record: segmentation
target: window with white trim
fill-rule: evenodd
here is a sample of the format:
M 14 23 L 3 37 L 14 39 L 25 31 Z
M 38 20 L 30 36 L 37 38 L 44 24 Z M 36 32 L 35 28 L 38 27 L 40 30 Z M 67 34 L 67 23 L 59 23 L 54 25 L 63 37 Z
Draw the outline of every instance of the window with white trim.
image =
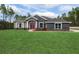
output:
M 55 26 L 56 29 L 61 29 L 61 23 L 56 23 Z
M 44 27 L 44 23 L 42 22 L 40 22 L 39 25 L 40 28 L 43 28 Z

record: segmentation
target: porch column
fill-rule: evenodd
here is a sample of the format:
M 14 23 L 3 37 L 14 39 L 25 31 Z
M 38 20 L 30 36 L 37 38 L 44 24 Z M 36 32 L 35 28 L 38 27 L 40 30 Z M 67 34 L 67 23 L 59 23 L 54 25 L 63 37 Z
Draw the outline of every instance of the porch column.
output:
M 26 22 L 27 24 L 27 30 L 28 28 L 28 21 Z
M 35 28 L 37 28 L 37 21 L 35 21 Z

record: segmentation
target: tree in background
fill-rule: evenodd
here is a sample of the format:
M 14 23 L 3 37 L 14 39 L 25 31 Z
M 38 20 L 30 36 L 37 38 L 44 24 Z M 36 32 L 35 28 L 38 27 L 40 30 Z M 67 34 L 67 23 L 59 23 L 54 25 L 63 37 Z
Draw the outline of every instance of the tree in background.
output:
M 76 7 L 75 10 L 75 21 L 77 26 L 79 26 L 79 7 Z
M 11 22 L 11 20 L 15 13 L 13 9 L 10 7 L 8 7 L 7 10 L 7 14 L 9 18 L 10 24 Z
M 16 19 L 14 20 L 18 20 L 19 16 L 17 13 L 14 18 Z
M 26 19 L 26 16 L 21 16 L 23 21 L 24 20 Z
M 13 9 L 10 7 L 8 7 L 7 10 L 7 14 L 9 18 L 10 23 L 11 23 L 11 20 L 15 13 Z M 11 28 L 11 27 L 9 23 L 9 28 Z
M 27 17 L 30 17 L 32 15 L 29 13 L 27 13 Z
M 22 16 L 17 14 L 15 16 L 15 20 L 24 20 L 28 17 L 25 16 Z
M 5 19 L 7 14 L 7 10 L 5 6 L 5 4 L 1 4 L 0 8 L 1 12 L 3 15 L 3 21 L 5 20 L 7 19 Z
M 61 17 L 62 18 L 68 21 L 71 21 L 73 23 L 70 25 L 75 26 L 79 26 L 79 7 L 75 7 L 77 8 L 72 8 L 72 10 L 67 13 L 63 13 Z
M 62 18 L 59 16 L 57 16 L 57 18 Z
M 12 8 L 8 6 L 6 8 L 5 4 L 1 4 L 0 8 L 1 12 L 3 15 L 3 20 L 7 21 L 6 20 L 7 16 L 8 17 L 11 23 L 11 19 L 15 13 L 13 9 Z
M 1 4 L 0 9 L 0 10 L 3 15 L 3 21 L 6 21 L 4 22 L 3 23 L 4 26 L 1 27 L 5 28 L 6 23 L 5 25 L 7 18 L 10 20 L 9 25 L 8 27 L 11 28 L 10 24 L 11 26 L 11 19 L 15 13 L 13 9 L 12 8 L 8 6 L 6 8 L 5 4 Z
M 64 19 L 66 19 L 67 15 L 66 17 L 66 13 L 63 13 L 61 17 Z

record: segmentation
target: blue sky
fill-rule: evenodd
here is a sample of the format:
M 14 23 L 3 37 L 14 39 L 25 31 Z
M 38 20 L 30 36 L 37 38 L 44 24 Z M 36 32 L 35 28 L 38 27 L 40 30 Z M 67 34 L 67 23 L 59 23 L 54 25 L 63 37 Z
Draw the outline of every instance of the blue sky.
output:
M 62 14 L 62 13 L 70 11 L 72 8 L 79 7 L 79 5 L 78 4 L 6 4 L 6 6 L 9 5 L 8 6 L 13 8 L 13 9 L 17 14 L 26 15 L 28 14 L 26 13 L 29 13 L 33 15 L 37 14 L 40 15 L 53 17 L 57 17 L 57 16 Z
M 71 9 L 79 6 L 78 4 L 10 4 L 9 6 L 13 8 L 16 12 L 16 13 L 24 15 L 27 15 L 28 12 L 34 15 L 35 14 L 37 14 L 42 15 L 55 17 L 62 14 L 62 13 L 70 11 Z

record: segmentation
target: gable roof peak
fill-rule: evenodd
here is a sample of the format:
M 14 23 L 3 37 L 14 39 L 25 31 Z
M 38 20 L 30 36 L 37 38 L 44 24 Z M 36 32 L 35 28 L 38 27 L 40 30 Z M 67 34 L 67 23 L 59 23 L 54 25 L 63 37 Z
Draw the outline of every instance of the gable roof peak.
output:
M 39 15 L 34 15 L 34 17 L 44 19 L 42 20 L 47 20 L 47 19 Z

